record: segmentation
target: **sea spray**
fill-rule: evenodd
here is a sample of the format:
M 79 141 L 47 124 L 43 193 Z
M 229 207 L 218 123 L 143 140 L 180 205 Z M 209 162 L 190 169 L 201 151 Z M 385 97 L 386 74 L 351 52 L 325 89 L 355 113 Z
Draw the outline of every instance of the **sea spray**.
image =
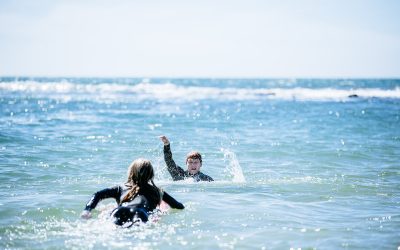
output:
M 228 162 L 228 164 L 225 169 L 224 172 L 225 173 L 232 177 L 232 182 L 238 183 L 242 183 L 246 182 L 246 181 L 241 168 L 238 160 L 237 159 L 236 154 L 228 149 L 221 148 L 221 152 L 225 153 L 224 154 L 224 162 Z

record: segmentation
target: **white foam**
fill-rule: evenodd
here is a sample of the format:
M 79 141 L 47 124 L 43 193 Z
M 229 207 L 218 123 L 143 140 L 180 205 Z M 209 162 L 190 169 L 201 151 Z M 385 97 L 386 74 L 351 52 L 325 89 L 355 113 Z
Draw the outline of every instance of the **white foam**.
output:
M 224 161 L 228 161 L 228 165 L 224 171 L 225 172 L 230 175 L 232 176 L 232 182 L 237 183 L 242 183 L 246 182 L 246 181 L 241 168 L 238 160 L 237 159 L 236 154 L 228 149 L 221 148 L 221 150 L 224 154 Z
M 137 84 L 116 84 L 112 83 L 90 84 L 71 83 L 66 81 L 56 82 L 16 81 L 14 82 L 0 82 L 0 90 L 2 94 L 13 93 L 29 94 L 38 97 L 46 97 L 65 100 L 88 99 L 95 101 L 112 101 L 153 100 L 159 100 L 188 101 L 209 99 L 232 100 L 268 99 L 287 100 L 314 101 L 338 101 L 349 100 L 351 96 L 362 98 L 400 98 L 400 86 L 393 89 L 365 88 L 353 89 L 346 89 L 324 88 L 316 89 L 295 87 L 297 88 L 230 88 L 187 86 L 181 86 L 170 83 L 157 84 L 145 82 Z

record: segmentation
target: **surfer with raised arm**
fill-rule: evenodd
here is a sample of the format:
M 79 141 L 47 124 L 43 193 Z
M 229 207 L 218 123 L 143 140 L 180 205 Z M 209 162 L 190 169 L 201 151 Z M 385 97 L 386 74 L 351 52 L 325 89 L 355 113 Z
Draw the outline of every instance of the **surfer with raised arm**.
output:
M 188 153 L 186 157 L 186 162 L 187 170 L 185 170 L 176 164 L 172 157 L 172 154 L 170 146 L 170 140 L 165 136 L 163 135 L 159 137 L 164 145 L 164 159 L 167 165 L 168 172 L 170 173 L 174 181 L 183 180 L 183 179 L 192 178 L 196 181 L 215 181 L 211 177 L 199 171 L 202 166 L 202 158 L 201 154 L 197 151 L 193 151 Z

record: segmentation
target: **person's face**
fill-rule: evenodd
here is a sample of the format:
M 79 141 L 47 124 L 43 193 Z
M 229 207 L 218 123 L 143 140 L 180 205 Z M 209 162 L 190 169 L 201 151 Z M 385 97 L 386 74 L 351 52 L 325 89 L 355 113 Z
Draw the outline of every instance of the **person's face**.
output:
M 189 158 L 186 163 L 187 167 L 189 173 L 193 175 L 194 174 L 198 173 L 200 170 L 201 165 L 202 165 L 199 159 L 195 159 Z

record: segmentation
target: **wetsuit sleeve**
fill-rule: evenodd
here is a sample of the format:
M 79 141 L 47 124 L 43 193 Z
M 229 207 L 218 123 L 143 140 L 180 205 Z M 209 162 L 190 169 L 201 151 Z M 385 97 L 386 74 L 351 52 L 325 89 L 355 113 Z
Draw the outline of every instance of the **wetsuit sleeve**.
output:
M 90 211 L 95 208 L 100 201 L 107 198 L 114 198 L 117 200 L 119 200 L 120 196 L 122 191 L 120 186 L 114 186 L 116 187 L 107 188 L 102 190 L 95 193 L 86 205 L 84 210 Z
M 172 197 L 166 192 L 164 190 L 163 194 L 163 198 L 162 198 L 164 202 L 166 202 L 171 208 L 180 209 L 184 209 L 184 205 L 176 200 Z
M 185 172 L 181 167 L 177 166 L 172 157 L 172 153 L 170 148 L 170 144 L 166 145 L 164 145 L 164 159 L 167 165 L 168 172 L 170 173 L 174 181 L 184 179 L 185 175 Z
M 209 176 L 204 174 L 204 179 L 202 180 L 207 181 L 209 181 L 210 182 L 215 180 L 213 178 Z

